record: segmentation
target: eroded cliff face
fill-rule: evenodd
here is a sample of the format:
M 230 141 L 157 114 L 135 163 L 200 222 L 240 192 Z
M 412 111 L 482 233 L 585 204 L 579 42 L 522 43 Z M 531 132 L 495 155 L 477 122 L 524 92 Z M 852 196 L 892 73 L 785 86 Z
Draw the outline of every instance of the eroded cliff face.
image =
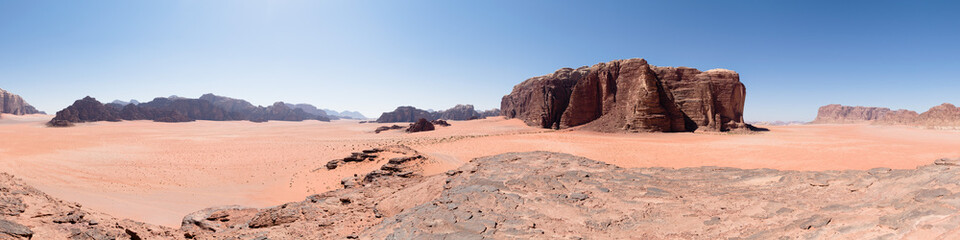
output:
M 837 104 L 833 104 L 820 107 L 816 120 L 812 123 L 828 124 L 869 123 L 883 125 L 901 125 L 916 126 L 934 128 L 949 128 L 951 129 L 960 128 L 960 108 L 948 103 L 945 103 L 938 106 L 932 107 L 928 111 L 921 113 L 908 110 L 890 110 L 889 108 L 852 106 L 845 106 Z
M 23 100 L 21 96 L 8 92 L 0 88 L 0 113 L 12 114 L 16 115 L 35 114 L 40 113 L 39 111 L 29 104 Z
M 554 73 L 529 79 L 517 85 L 510 94 L 503 97 L 501 104 L 502 114 L 508 118 L 518 118 L 533 126 L 548 128 L 566 128 L 584 125 L 584 129 L 599 131 L 670 132 L 691 131 L 723 131 L 748 127 L 743 122 L 743 108 L 745 100 L 745 87 L 739 80 L 739 76 L 735 71 L 716 69 L 704 72 L 691 68 L 660 67 L 649 65 L 643 58 L 611 61 L 577 69 L 563 68 Z

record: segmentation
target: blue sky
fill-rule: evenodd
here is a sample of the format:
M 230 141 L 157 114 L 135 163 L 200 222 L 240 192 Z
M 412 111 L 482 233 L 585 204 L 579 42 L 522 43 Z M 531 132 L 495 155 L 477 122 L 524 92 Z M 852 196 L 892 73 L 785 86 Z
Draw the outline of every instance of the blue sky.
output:
M 960 78 L 960 4 L 949 1 L 462 1 L 4 1 L 0 3 L 0 88 L 19 94 L 37 108 L 52 113 L 87 95 L 109 102 L 115 99 L 149 100 L 154 97 L 173 95 L 196 97 L 208 92 L 245 99 L 259 105 L 270 105 L 273 101 L 302 102 L 339 110 L 357 110 L 372 118 L 401 104 L 441 110 L 459 103 L 475 104 L 480 109 L 499 107 L 500 98 L 525 78 L 547 74 L 563 67 L 575 67 L 626 58 L 645 58 L 653 65 L 732 69 L 738 71 L 747 87 L 746 120 L 813 120 L 819 106 L 834 103 L 923 110 L 944 102 L 960 103 Z

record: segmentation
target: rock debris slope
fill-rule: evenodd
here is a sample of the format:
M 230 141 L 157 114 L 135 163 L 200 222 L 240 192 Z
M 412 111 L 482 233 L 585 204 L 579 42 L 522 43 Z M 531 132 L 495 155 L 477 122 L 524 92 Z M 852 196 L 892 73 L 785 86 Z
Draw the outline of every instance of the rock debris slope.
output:
M 508 118 L 518 118 L 533 126 L 558 129 L 584 125 L 585 129 L 598 131 L 665 132 L 696 131 L 724 131 L 750 128 L 743 121 L 743 110 L 745 99 L 745 87 L 739 80 L 739 73 L 723 69 L 715 69 L 703 72 L 696 69 L 683 67 L 660 67 L 649 65 L 644 58 L 612 61 L 578 69 L 564 68 L 554 73 L 529 79 L 515 86 L 512 92 L 501 99 L 501 113 Z

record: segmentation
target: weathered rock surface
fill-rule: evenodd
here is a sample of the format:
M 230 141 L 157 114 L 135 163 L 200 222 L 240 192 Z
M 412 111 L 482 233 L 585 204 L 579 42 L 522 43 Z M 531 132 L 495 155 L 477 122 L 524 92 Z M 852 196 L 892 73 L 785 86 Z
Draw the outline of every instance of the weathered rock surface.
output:
M 107 215 L 90 211 L 77 204 L 55 199 L 42 192 L 25 184 L 20 180 L 6 173 L 0 173 L 0 239 L 170 239 L 178 239 L 183 238 L 183 234 L 178 230 L 126 220 L 117 219 Z
M 887 108 L 869 107 L 853 107 L 834 104 L 824 106 L 819 109 L 817 119 L 812 123 L 819 123 L 823 124 L 834 123 L 844 124 L 845 123 L 871 123 L 881 125 L 904 125 L 937 128 L 953 129 L 960 128 L 960 108 L 948 103 L 945 103 L 938 106 L 932 107 L 928 111 L 921 113 L 908 110 L 891 110 Z
M 168 98 L 158 97 L 149 102 L 143 103 L 122 105 L 117 103 L 102 104 L 89 96 L 76 102 L 72 105 L 57 113 L 56 117 L 50 121 L 49 126 L 67 126 L 71 123 L 105 121 L 134 120 L 152 120 L 158 122 L 186 122 L 198 120 L 226 121 L 243 120 L 262 122 L 273 120 L 280 121 L 295 121 L 312 120 L 329 121 L 328 117 L 310 114 L 299 108 L 292 109 L 282 102 L 278 102 L 268 107 L 254 106 L 247 101 L 209 94 L 205 94 L 199 99 L 184 98 L 175 96 Z
M 36 109 L 25 101 L 23 99 L 21 96 L 5 91 L 7 90 L 0 89 L 0 113 L 19 115 L 32 114 L 42 113 Z
M 704 72 L 691 68 L 658 67 L 649 65 L 643 58 L 611 61 L 577 69 L 563 68 L 554 73 L 529 79 L 515 86 L 511 93 L 503 97 L 501 104 L 502 114 L 508 118 L 518 118 L 533 126 L 548 128 L 566 128 L 584 125 L 584 129 L 599 131 L 651 131 L 656 132 L 701 131 L 723 131 L 748 128 L 742 119 L 745 96 L 745 88 L 735 71 L 716 69 Z
M 427 119 L 421 118 L 421 119 L 414 123 L 410 125 L 411 126 L 406 129 L 406 132 L 410 132 L 412 133 L 414 132 L 431 131 L 435 130 L 435 126 L 429 121 Z

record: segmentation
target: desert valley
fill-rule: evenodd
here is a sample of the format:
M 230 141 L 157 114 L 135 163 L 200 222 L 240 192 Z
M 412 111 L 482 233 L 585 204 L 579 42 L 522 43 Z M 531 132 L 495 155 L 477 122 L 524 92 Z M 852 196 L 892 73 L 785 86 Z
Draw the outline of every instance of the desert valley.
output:
M 5 238 L 146 239 L 158 238 L 241 239 L 363 238 L 368 239 L 447 238 L 707 238 L 745 236 L 764 240 L 774 236 L 865 238 L 933 237 L 958 231 L 959 172 L 960 132 L 954 131 L 960 110 L 946 103 L 920 115 L 877 108 L 824 106 L 813 124 L 753 126 L 742 121 L 745 88 L 735 71 L 656 67 L 639 58 L 570 69 L 520 82 L 502 101 L 500 110 L 478 111 L 470 104 L 437 112 L 402 106 L 373 120 L 331 115 L 308 104 L 277 103 L 269 107 L 255 106 L 243 100 L 207 94 L 195 99 L 176 97 L 104 104 L 92 97 L 82 98 L 53 116 L 38 112 L 21 97 L 4 91 L 0 133 L 8 139 L 0 149 L 0 165 L 5 173 L 0 195 L 1 231 Z

